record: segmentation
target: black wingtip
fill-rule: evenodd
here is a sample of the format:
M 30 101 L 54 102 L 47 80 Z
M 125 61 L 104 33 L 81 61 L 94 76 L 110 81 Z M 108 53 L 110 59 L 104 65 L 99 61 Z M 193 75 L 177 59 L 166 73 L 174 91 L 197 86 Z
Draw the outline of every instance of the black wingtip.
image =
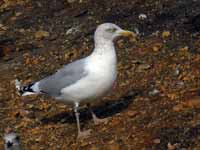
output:
M 26 92 L 34 92 L 32 88 L 32 86 L 35 84 L 33 83 L 32 83 L 27 86 L 22 87 L 19 91 L 19 92 L 21 95 Z
M 21 89 L 18 91 L 20 95 L 23 95 L 24 91 Z

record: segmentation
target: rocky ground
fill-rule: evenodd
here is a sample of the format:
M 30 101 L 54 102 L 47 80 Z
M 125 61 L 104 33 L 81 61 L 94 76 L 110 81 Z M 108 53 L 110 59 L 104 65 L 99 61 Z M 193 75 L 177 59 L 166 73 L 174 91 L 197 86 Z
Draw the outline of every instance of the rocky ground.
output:
M 200 150 L 200 51 L 200 2 L 196 0 L 113 0 L 107 1 L 79 0 L 0 0 L 0 124 L 0 149 L 3 149 L 3 137 L 5 133 L 12 131 L 20 134 L 23 150 L 57 150 L 61 149 L 106 150 Z M 120 37 L 116 42 L 118 61 L 118 80 L 117 85 L 109 95 L 94 103 L 95 111 L 100 118 L 109 117 L 108 124 L 94 125 L 86 108 L 82 107 L 81 112 L 82 129 L 92 129 L 92 133 L 88 138 L 81 140 L 76 140 L 77 132 L 75 119 L 69 106 L 56 102 L 51 98 L 43 96 L 22 97 L 17 94 L 14 79 L 19 78 L 26 84 L 33 82 L 50 74 L 65 64 L 88 55 L 93 47 L 93 33 L 97 25 L 106 22 L 113 22 L 128 30 L 139 32 L 137 41 L 132 42 Z

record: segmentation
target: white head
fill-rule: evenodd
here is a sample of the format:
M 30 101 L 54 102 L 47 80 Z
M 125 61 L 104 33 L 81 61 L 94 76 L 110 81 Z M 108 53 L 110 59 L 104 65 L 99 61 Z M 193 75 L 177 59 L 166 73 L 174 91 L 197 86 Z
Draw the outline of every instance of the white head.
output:
M 20 137 L 15 133 L 11 133 L 7 134 L 4 136 L 5 146 L 5 150 L 20 150 Z
M 126 30 L 121 29 L 120 27 L 112 23 L 106 23 L 99 25 L 96 30 L 95 33 L 94 38 L 95 36 L 95 42 L 99 41 L 103 41 L 106 42 L 104 41 L 112 42 L 116 37 L 121 36 L 126 36 L 135 37 L 135 34 L 133 32 Z

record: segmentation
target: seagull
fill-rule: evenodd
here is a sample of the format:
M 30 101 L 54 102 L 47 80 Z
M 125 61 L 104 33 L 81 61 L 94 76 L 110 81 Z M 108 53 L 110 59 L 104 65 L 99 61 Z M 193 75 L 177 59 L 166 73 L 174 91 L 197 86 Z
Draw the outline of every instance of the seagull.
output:
M 75 61 L 66 65 L 54 74 L 29 85 L 20 88 L 20 93 L 24 96 L 32 94 L 46 94 L 53 97 L 57 100 L 62 102 L 66 104 L 72 104 L 76 119 L 78 132 L 78 138 L 82 138 L 90 134 L 90 130 L 81 131 L 80 127 L 79 114 L 79 108 L 80 104 L 88 104 L 89 111 L 90 111 L 95 124 L 105 121 L 107 119 L 101 119 L 97 117 L 90 107 L 90 103 L 103 96 L 112 88 L 116 80 L 117 76 L 117 60 L 114 43 L 114 40 L 116 37 L 123 36 L 131 37 L 132 39 L 136 37 L 135 33 L 127 30 L 124 30 L 118 26 L 112 23 L 104 23 L 98 26 L 94 34 L 94 41 L 95 47 L 92 53 L 88 56 L 84 58 Z M 17 86 L 19 90 L 19 82 Z
M 12 132 L 12 133 L 7 134 L 4 136 L 5 146 L 4 145 L 5 149 L 6 150 L 20 150 L 20 138 L 17 134 Z

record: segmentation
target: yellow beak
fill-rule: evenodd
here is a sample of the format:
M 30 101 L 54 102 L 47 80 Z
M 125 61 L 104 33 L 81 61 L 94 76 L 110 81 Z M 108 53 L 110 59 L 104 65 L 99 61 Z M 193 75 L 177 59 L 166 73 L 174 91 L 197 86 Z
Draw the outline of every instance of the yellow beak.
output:
M 135 33 L 131 31 L 126 30 L 122 30 L 119 34 L 126 37 L 134 38 L 135 39 L 137 35 Z
M 125 30 L 123 30 L 119 32 L 119 35 L 127 37 L 129 37 L 131 42 L 135 42 L 137 38 L 137 34 L 131 31 Z

